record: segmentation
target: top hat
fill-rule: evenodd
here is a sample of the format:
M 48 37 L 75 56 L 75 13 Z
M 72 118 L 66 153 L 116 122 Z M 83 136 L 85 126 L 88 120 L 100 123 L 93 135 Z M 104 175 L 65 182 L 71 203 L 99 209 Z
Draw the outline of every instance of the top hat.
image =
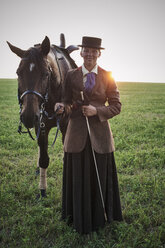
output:
M 86 36 L 82 37 L 82 45 L 77 45 L 80 47 L 87 47 L 92 48 L 103 49 L 105 49 L 101 47 L 101 45 L 102 39 L 94 37 L 89 37 Z

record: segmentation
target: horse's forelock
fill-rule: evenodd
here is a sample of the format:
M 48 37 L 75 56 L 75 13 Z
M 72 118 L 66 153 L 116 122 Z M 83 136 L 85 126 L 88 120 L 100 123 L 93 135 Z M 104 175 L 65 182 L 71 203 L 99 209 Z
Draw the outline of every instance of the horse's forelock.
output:
M 23 57 L 19 66 L 18 71 L 20 70 L 24 70 L 26 67 L 29 72 L 33 71 L 33 68 L 35 68 L 41 72 L 43 67 L 44 69 L 46 65 L 46 63 L 45 59 L 42 54 L 42 53 L 39 48 L 34 48 L 36 47 L 32 48 L 31 48 L 26 51 L 24 58 Z
M 26 51 L 24 59 L 29 61 L 30 63 L 41 64 L 43 60 L 42 54 L 40 50 L 36 48 L 31 48 Z

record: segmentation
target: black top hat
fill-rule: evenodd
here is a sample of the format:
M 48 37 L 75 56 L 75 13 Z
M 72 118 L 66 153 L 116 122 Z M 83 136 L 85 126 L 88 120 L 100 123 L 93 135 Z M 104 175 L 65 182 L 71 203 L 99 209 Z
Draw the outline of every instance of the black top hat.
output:
M 101 47 L 101 45 L 102 39 L 94 37 L 89 37 L 85 36 L 83 37 L 82 38 L 82 45 L 78 45 L 78 46 L 83 47 L 95 48 L 100 49 L 105 49 Z

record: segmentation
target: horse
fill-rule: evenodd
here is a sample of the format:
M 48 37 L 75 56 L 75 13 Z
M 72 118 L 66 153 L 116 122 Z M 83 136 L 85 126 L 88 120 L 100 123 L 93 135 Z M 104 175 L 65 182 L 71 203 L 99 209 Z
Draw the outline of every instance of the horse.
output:
M 48 37 L 46 35 L 41 44 L 37 44 L 27 50 L 23 50 L 14 46 L 9 42 L 7 42 L 12 52 L 21 58 L 19 66 L 17 70 L 18 80 L 18 98 L 20 106 L 20 123 L 18 131 L 22 134 L 22 124 L 24 125 L 32 139 L 34 139 L 30 131 L 31 128 L 35 128 L 36 137 L 39 149 L 37 167 L 37 171 L 40 176 L 40 181 L 39 186 L 40 192 L 39 197 L 46 197 L 47 181 L 47 169 L 49 165 L 48 144 L 48 138 L 49 132 L 53 127 L 57 127 L 57 132 L 59 128 L 62 134 L 62 143 L 64 139 L 68 121 L 68 116 L 66 115 L 62 117 L 54 113 L 54 107 L 57 102 L 61 102 L 62 96 L 62 90 L 65 77 L 68 70 L 78 67 L 70 56 L 70 53 L 79 49 L 78 46 L 71 45 L 65 48 L 65 38 L 64 34 L 60 34 L 60 45 L 51 45 Z

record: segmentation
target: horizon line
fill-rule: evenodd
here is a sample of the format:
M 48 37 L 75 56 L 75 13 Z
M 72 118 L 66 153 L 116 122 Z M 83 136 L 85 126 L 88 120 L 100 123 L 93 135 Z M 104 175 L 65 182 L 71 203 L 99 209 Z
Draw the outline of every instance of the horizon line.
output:
M 165 82 L 161 82 L 157 81 L 158 82 L 144 81 L 132 81 L 128 80 L 130 81 L 122 80 L 115 80 L 117 84 L 118 83 L 165 83 Z M 4 77 L 0 78 L 1 79 L 4 80 L 2 79 L 16 80 L 18 79 L 16 78 L 15 78 Z

